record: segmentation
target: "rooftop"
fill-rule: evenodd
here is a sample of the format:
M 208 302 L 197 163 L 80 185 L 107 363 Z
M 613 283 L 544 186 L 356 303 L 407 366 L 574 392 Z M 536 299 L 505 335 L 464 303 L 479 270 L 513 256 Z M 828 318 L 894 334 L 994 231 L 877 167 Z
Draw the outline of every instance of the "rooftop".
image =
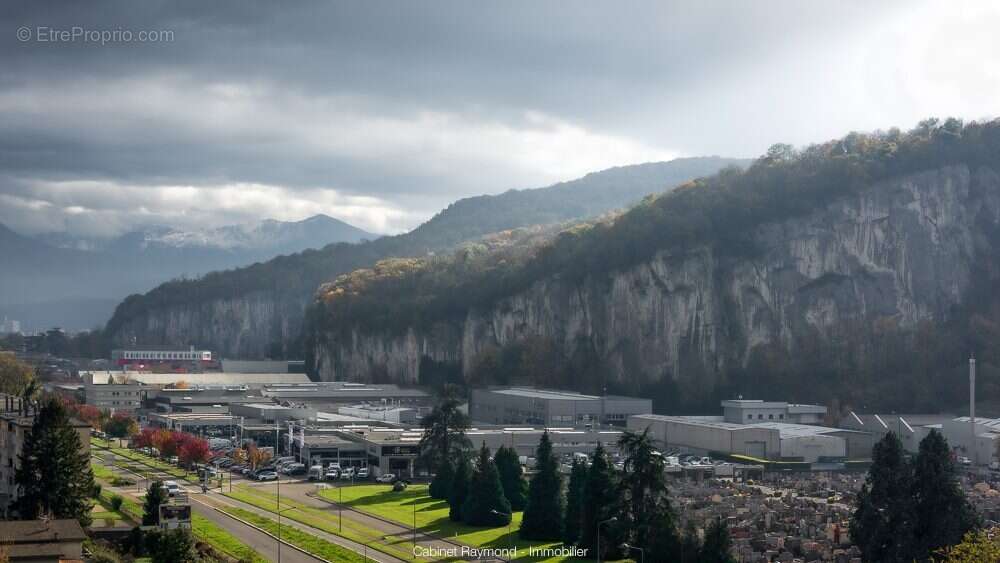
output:
M 654 415 L 635 415 L 634 418 L 681 423 L 726 430 L 762 429 L 777 430 L 782 438 L 787 437 L 818 435 L 833 433 L 858 432 L 858 431 L 812 425 L 799 424 L 782 422 L 758 422 L 747 424 L 724 422 L 721 417 L 709 417 Z
M 57 541 L 64 541 L 83 540 L 87 537 L 78 521 L 74 519 L 56 519 L 48 521 L 38 520 L 22 520 L 0 521 L 0 538 L 4 538 L 4 543 L 11 542 L 15 544 L 45 543 Z
M 498 394 L 521 397 L 551 400 L 564 400 L 587 401 L 600 400 L 601 397 L 593 395 L 587 395 L 577 392 L 513 387 L 515 388 L 488 389 L 487 391 Z

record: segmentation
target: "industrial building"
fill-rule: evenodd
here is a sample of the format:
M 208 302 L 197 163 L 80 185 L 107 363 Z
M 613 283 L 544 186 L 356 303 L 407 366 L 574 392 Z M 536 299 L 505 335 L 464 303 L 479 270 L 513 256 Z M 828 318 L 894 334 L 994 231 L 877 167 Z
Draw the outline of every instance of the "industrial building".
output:
M 362 404 L 379 405 L 388 405 L 415 408 L 421 416 L 433 406 L 433 397 L 425 391 L 415 388 L 403 387 L 393 384 L 369 384 L 345 382 L 307 382 L 284 383 L 276 381 L 275 384 L 265 386 L 261 391 L 262 395 L 283 404 L 306 405 L 317 410 L 335 412 L 340 407 Z
M 417 409 L 406 407 L 400 407 L 385 405 L 368 405 L 362 404 L 338 408 L 338 414 L 365 419 L 392 423 L 402 425 L 415 425 L 419 422 L 419 418 Z
M 760 459 L 821 463 L 834 460 L 857 459 L 870 459 L 873 442 L 872 434 L 861 431 L 790 422 L 797 420 L 816 420 L 826 413 L 822 406 L 745 400 L 722 401 L 724 416 L 670 416 L 646 414 L 628 417 L 629 430 L 640 431 L 648 429 L 664 449 L 677 449 L 702 454 L 718 453 L 742 455 Z
M 905 450 L 911 453 L 918 453 L 920 441 L 933 429 L 941 429 L 943 423 L 954 418 L 954 415 L 942 414 L 867 414 L 857 413 L 852 411 L 840 421 L 838 427 L 872 433 L 874 442 L 878 442 L 889 432 L 895 433 L 899 438 Z M 968 434 L 968 425 L 964 429 Z
M 609 395 L 605 396 L 588 395 L 576 392 L 540 389 L 525 387 L 498 387 L 472 390 L 469 403 L 469 414 L 472 421 L 480 423 L 501 425 L 516 424 L 547 425 L 578 428 L 609 425 L 625 426 L 629 416 L 652 413 L 652 403 L 650 399 Z

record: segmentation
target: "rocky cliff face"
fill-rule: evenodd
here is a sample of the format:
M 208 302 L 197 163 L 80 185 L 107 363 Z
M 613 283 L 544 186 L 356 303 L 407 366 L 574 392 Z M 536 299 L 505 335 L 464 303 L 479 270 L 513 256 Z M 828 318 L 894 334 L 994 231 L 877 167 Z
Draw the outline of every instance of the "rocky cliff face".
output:
M 307 298 L 295 294 L 277 295 L 272 291 L 257 291 L 239 297 L 204 301 L 188 305 L 154 309 L 144 316 L 131 319 L 120 327 L 117 334 L 123 339 L 134 337 L 136 342 L 155 342 L 185 346 L 191 343 L 200 343 L 228 358 L 263 358 L 283 355 L 286 347 L 291 345 L 299 334 Z
M 718 373 L 746 362 L 755 348 L 773 343 L 791 351 L 798 335 L 811 334 L 823 339 L 853 323 L 887 321 L 904 328 L 925 320 L 944 321 L 954 305 L 961 303 L 971 283 L 975 260 L 993 261 L 999 243 L 992 234 L 1000 221 L 1000 176 L 993 170 L 952 166 L 886 182 L 792 220 L 766 225 L 745 234 L 759 250 L 751 256 L 735 257 L 707 247 L 681 254 L 666 252 L 628 270 L 589 278 L 579 284 L 549 278 L 484 310 L 469 311 L 463 319 L 422 330 L 411 329 L 402 334 L 376 334 L 353 330 L 350 339 L 319 335 L 313 352 L 321 379 L 363 380 L 382 377 L 405 382 L 417 381 L 421 357 L 460 363 L 466 374 L 479 351 L 537 335 L 555 340 L 569 352 L 587 342 L 620 377 L 641 377 L 653 380 L 682 372 L 683 362 L 694 359 Z

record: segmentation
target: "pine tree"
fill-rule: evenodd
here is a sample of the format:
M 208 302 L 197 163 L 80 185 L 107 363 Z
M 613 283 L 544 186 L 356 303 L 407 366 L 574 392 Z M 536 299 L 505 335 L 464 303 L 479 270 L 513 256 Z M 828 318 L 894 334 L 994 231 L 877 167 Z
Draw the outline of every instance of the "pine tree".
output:
M 852 515 L 850 527 L 852 538 L 861 551 L 863 560 L 885 562 L 910 561 L 915 551 L 915 542 L 913 536 L 914 521 L 911 495 L 913 490 L 912 467 L 905 457 L 901 443 L 894 433 L 890 432 L 873 447 L 873 459 L 865 482 L 858 494 L 856 509 Z
M 598 556 L 603 560 L 608 558 L 609 553 L 614 553 L 621 541 L 621 534 L 616 522 L 606 522 L 612 518 L 620 518 L 620 509 L 618 498 L 617 478 L 602 445 L 599 443 L 592 455 L 584 492 L 584 506 L 580 539 L 578 545 L 588 550 L 588 555 Z M 600 544 L 601 554 L 597 550 L 597 536 L 600 523 Z
M 698 563 L 736 563 L 730 552 L 731 546 L 731 539 L 726 525 L 720 518 L 716 518 L 716 520 L 710 524 L 706 531 L 704 540 L 700 549 Z
M 144 510 L 142 520 L 142 525 L 159 525 L 159 506 L 166 501 L 166 493 L 163 488 L 162 482 L 157 480 L 152 482 L 147 489 L 144 504 Z
M 669 511 L 663 456 L 656 451 L 648 428 L 642 432 L 625 431 L 617 442 L 624 457 L 623 470 L 620 484 L 621 498 L 627 499 L 623 504 L 623 514 L 631 543 L 639 547 L 646 547 L 651 536 L 665 531 L 655 529 L 654 522 L 662 509 Z
M 944 437 L 936 430 L 932 430 L 921 442 L 918 454 L 914 462 L 913 507 L 916 522 L 914 537 L 917 543 L 917 557 L 927 558 L 939 549 L 960 543 L 966 533 L 977 527 L 977 518 L 958 483 L 948 444 Z
M 648 544 L 645 548 L 647 559 L 650 563 L 673 563 L 679 559 L 678 555 L 682 554 L 681 539 L 677 531 L 675 515 L 669 505 L 663 505 L 658 510 L 653 519 L 654 531 L 649 535 Z M 684 561 L 694 561 L 694 555 L 690 558 L 680 560 Z
M 22 518 L 33 519 L 43 515 L 50 515 L 55 518 L 72 518 L 89 525 L 90 497 L 94 489 L 94 483 L 88 455 L 81 450 L 80 436 L 70 421 L 61 401 L 55 398 L 49 398 L 36 413 L 30 434 L 25 437 L 19 465 L 15 475 L 15 482 L 19 488 L 18 510 Z
M 148 534 L 150 557 L 153 563 L 193 563 L 198 561 L 190 531 L 181 528 Z
M 487 526 L 494 527 L 508 524 L 511 518 L 511 511 L 509 503 L 504 495 L 502 486 L 494 463 L 490 458 L 490 450 L 486 446 L 484 442 L 480 451 L 476 468 L 471 477 L 468 495 L 463 504 L 461 509 L 463 521 L 471 526 Z
M 530 481 L 525 508 L 520 529 L 520 536 L 525 539 L 540 540 L 557 540 L 562 537 L 564 522 L 564 507 L 562 493 L 562 478 L 559 472 L 558 461 L 553 452 L 550 438 L 546 430 L 542 436 L 536 451 L 536 472 Z
M 471 480 L 472 469 L 468 459 L 463 453 L 459 458 L 458 462 L 455 468 L 455 475 L 452 481 L 451 488 L 448 499 L 449 507 L 449 519 L 456 522 L 462 521 L 462 507 L 467 497 Z
M 526 483 L 523 477 L 523 472 L 516 450 L 501 445 L 494 456 L 494 462 L 499 473 L 505 496 L 511 504 L 512 511 L 523 511 L 526 504 Z
M 584 491 L 587 477 L 587 466 L 579 460 L 574 460 L 567 488 L 565 518 L 563 541 L 565 545 L 573 545 L 579 540 L 583 510 Z
M 428 491 L 431 498 L 442 500 L 448 499 L 450 493 L 455 471 L 453 463 L 450 459 L 445 458 L 440 463 L 433 479 L 429 486 Z

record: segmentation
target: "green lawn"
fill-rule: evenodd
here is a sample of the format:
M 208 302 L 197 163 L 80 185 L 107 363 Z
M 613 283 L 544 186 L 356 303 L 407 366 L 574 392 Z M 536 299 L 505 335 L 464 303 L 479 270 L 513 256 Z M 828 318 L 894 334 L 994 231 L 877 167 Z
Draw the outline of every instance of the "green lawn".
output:
M 284 524 L 280 526 L 280 535 L 283 540 L 304 550 L 331 561 L 347 563 L 364 563 L 365 559 L 362 554 L 358 554 L 350 550 Z M 275 521 L 246 510 L 235 508 L 221 509 L 226 513 L 248 522 L 274 535 L 279 535 L 279 525 Z
M 376 530 L 363 526 L 349 519 L 345 519 L 341 525 L 338 512 L 320 509 L 290 500 L 286 497 L 281 499 L 282 518 L 292 520 L 311 527 L 361 543 L 368 544 L 371 549 L 404 559 L 412 559 L 413 549 L 412 543 L 406 538 L 385 537 Z M 265 489 L 238 485 L 232 493 L 224 493 L 229 497 L 273 513 L 277 510 L 276 495 Z M 293 506 L 295 510 L 285 510 Z
M 267 563 L 267 559 L 263 558 L 260 554 L 214 523 L 197 514 L 192 514 L 192 532 L 198 539 L 211 545 L 217 550 L 225 553 L 237 559 L 251 563 Z
M 343 487 L 343 503 L 355 508 L 399 523 L 406 526 L 412 526 L 415 514 L 418 529 L 423 532 L 446 538 L 476 547 L 497 548 L 508 548 L 513 544 L 517 549 L 517 561 L 555 563 L 569 560 L 565 557 L 540 558 L 527 556 L 529 548 L 557 548 L 562 546 L 561 542 L 542 542 L 522 540 L 518 535 L 522 512 L 514 512 L 509 533 L 507 527 L 489 528 L 474 527 L 450 521 L 447 502 L 429 498 L 426 485 L 412 485 L 402 492 L 393 492 L 390 485 L 358 485 Z M 341 493 L 335 488 L 323 490 L 320 495 L 332 501 L 338 501 Z

